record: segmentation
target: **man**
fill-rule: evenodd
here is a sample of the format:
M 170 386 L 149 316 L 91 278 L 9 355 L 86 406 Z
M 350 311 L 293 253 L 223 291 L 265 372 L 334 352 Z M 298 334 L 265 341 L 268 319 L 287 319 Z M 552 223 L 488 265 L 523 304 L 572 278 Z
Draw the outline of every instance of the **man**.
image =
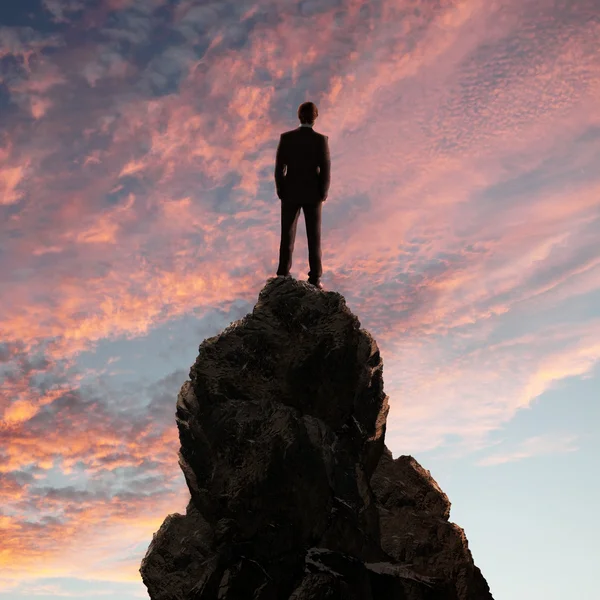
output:
M 286 277 L 290 273 L 298 219 L 301 208 L 303 210 L 307 234 L 310 272 L 308 274 L 308 282 L 322 290 L 320 279 L 322 274 L 321 251 L 321 215 L 322 205 L 328 194 L 330 183 L 330 156 L 328 142 L 328 137 L 314 131 L 313 126 L 318 114 L 317 106 L 311 102 L 305 102 L 298 107 L 299 127 L 281 134 L 276 154 L 275 179 L 277 194 L 281 201 L 281 237 L 277 275 Z

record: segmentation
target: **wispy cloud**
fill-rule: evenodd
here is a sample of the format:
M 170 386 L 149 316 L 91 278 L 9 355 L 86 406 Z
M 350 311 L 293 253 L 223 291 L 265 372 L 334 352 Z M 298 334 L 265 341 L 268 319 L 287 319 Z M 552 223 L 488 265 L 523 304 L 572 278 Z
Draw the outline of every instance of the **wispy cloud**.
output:
M 529 458 L 541 456 L 559 454 L 567 452 L 575 452 L 578 448 L 578 436 L 561 434 L 557 435 L 548 434 L 541 436 L 535 436 L 522 441 L 515 449 L 493 454 L 481 460 L 476 463 L 481 466 L 491 466 L 523 460 Z

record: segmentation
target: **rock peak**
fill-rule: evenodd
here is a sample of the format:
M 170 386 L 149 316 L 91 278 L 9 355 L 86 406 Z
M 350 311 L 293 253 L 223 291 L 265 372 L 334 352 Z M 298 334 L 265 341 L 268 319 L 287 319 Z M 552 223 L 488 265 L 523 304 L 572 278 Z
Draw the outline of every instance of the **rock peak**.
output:
M 180 440 L 179 462 L 191 495 L 186 515 L 170 514 L 154 537 L 139 570 L 153 600 L 300 600 L 335 599 L 487 600 L 492 598 L 483 577 L 474 565 L 462 530 L 448 521 L 450 502 L 428 473 L 410 456 L 394 460 L 384 443 L 388 398 L 383 389 L 383 364 L 376 342 L 346 306 L 343 296 L 290 278 L 276 277 L 267 281 L 252 312 L 201 344 L 197 358 L 177 398 L 176 417 Z

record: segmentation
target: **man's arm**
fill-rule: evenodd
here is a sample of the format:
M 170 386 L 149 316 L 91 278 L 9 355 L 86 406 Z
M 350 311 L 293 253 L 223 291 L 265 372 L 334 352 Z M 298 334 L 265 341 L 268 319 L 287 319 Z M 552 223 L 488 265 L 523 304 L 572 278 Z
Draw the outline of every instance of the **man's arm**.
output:
M 281 200 L 284 188 L 284 169 L 285 161 L 284 163 L 283 142 L 283 134 L 282 134 L 279 141 L 276 154 L 276 158 L 274 174 L 277 195 Z
M 323 142 L 322 153 L 319 164 L 319 185 L 321 196 L 324 202 L 327 198 L 330 185 L 330 153 L 328 143 L 328 136 L 324 136 Z

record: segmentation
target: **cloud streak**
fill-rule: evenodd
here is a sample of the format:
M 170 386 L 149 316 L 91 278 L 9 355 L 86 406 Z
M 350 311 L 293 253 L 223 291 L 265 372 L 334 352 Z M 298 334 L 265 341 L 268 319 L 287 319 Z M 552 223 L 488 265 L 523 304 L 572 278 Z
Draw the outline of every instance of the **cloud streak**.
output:
M 497 453 L 480 460 L 477 464 L 481 466 L 493 466 L 517 461 L 533 457 L 577 451 L 578 447 L 576 443 L 578 436 L 566 435 L 560 435 L 556 436 L 548 435 L 546 436 L 537 436 L 526 439 L 513 450 L 505 453 Z

